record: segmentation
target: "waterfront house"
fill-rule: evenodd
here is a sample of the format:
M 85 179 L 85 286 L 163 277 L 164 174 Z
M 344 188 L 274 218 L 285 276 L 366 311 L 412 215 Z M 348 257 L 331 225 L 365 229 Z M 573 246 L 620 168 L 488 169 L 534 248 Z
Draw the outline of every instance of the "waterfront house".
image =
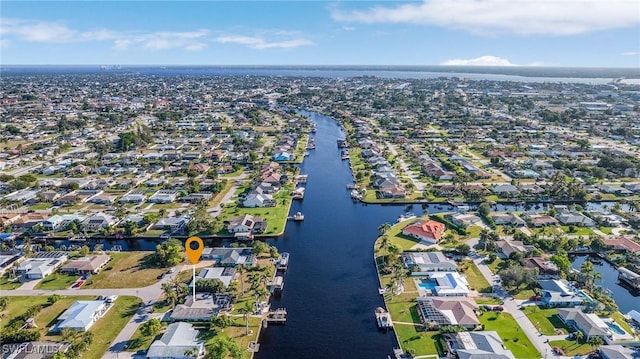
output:
M 267 194 L 261 194 L 256 192 L 252 192 L 247 195 L 243 202 L 243 206 L 248 208 L 265 207 L 270 207 L 275 205 L 275 202 L 271 195 Z
M 518 191 L 517 187 L 514 186 L 510 184 L 494 184 L 491 190 L 492 192 L 500 197 L 513 197 L 517 195 Z
M 448 217 L 452 222 L 458 226 L 463 227 L 469 227 L 469 226 L 482 224 L 481 218 L 473 214 L 469 214 L 460 213 L 456 214 L 450 215 Z
M 529 224 L 535 227 L 539 227 L 552 225 L 556 225 L 559 223 L 558 220 L 553 217 L 546 215 L 531 214 L 527 216 L 527 220 Z
M 55 215 L 41 222 L 45 230 L 60 231 L 66 229 L 69 224 L 74 221 L 82 223 L 87 217 L 83 215 L 69 214 L 64 214 L 62 215 Z
M 631 253 L 640 253 L 640 243 L 636 242 L 631 239 L 623 237 L 618 238 L 608 238 L 604 240 L 605 245 L 609 248 L 616 250 L 620 250 L 627 251 Z
M 34 257 L 28 259 L 22 262 L 17 269 L 16 272 L 23 275 L 27 279 L 42 279 L 51 274 L 65 262 L 68 258 L 66 252 L 41 252 L 35 254 Z
M 502 340 L 496 331 L 475 331 L 471 332 L 460 332 L 456 334 L 455 350 L 459 359 L 484 359 L 488 358 L 497 359 L 515 359 L 515 357 L 510 350 L 505 349 Z
M 418 312 L 422 321 L 426 328 L 431 329 L 436 329 L 443 326 L 450 325 L 454 325 L 461 326 L 469 330 L 473 329 L 480 324 L 476 312 L 479 308 L 475 301 L 469 298 L 426 297 L 418 297 L 417 302 Z
M 408 236 L 418 239 L 418 240 L 433 244 L 437 243 L 441 239 L 445 232 L 446 228 L 444 224 L 431 220 L 423 221 L 425 220 L 420 220 L 412 223 L 407 226 L 402 230 L 402 234 Z
M 595 226 L 595 222 L 590 218 L 580 213 L 563 212 L 565 213 L 559 213 L 556 217 L 562 224 L 567 225 L 577 225 L 582 226 L 591 227 Z
M 629 347 L 625 347 L 621 345 L 602 345 L 598 347 L 598 351 L 602 359 L 640 359 L 640 351 L 635 350 Z
M 101 254 L 103 255 L 96 255 L 85 257 L 80 258 L 69 261 L 67 264 L 63 265 L 60 271 L 64 273 L 83 274 L 97 274 L 112 258 L 108 255 Z
M 522 227 L 526 226 L 526 222 L 516 214 L 502 213 L 492 213 L 491 217 L 496 225 L 508 225 L 518 227 Z
M 585 313 L 579 308 L 560 308 L 558 311 L 558 316 L 569 326 L 581 331 L 587 340 L 592 337 L 597 336 L 603 338 L 606 342 L 613 336 L 610 327 L 599 317 L 593 313 Z
M 205 353 L 203 341 L 198 339 L 199 332 L 189 323 L 177 322 L 169 325 L 160 339 L 153 342 L 147 351 L 146 358 L 151 359 L 197 359 L 203 357 Z
M 189 218 L 182 216 L 184 217 L 173 217 L 163 218 L 159 220 L 153 225 L 153 229 L 157 229 L 168 230 L 172 232 L 176 232 L 182 230 L 186 226 L 189 221 Z
M 541 257 L 532 257 L 523 259 L 524 266 L 530 268 L 536 268 L 538 271 L 538 279 L 557 279 L 560 273 L 558 267 L 552 262 L 548 260 Z
M 236 271 L 235 267 L 211 267 L 209 268 L 203 268 L 198 274 L 195 278 L 195 282 L 206 279 L 215 279 L 220 280 L 224 285 L 226 289 L 234 279 L 236 274 Z M 194 285 L 193 280 L 190 284 L 190 288 Z
M 227 230 L 231 233 L 263 233 L 266 228 L 267 223 L 264 219 L 247 214 L 239 217 L 232 218 L 227 226 Z
M 101 213 L 97 213 L 88 217 L 82 222 L 84 227 L 83 228 L 87 231 L 98 231 L 109 227 L 115 224 L 117 221 L 116 217 L 107 214 Z
M 457 265 L 455 261 L 447 258 L 442 252 L 405 252 L 400 255 L 405 267 L 412 271 L 412 275 L 423 275 L 427 272 L 442 271 L 446 271 L 453 272 L 457 270 Z
M 466 279 L 457 272 L 432 272 L 426 273 L 427 279 L 416 279 L 418 290 L 423 292 L 427 295 L 445 297 L 466 297 L 469 293 L 468 283 Z
M 585 300 L 583 296 L 581 296 L 577 290 L 569 285 L 565 280 L 554 279 L 550 280 L 541 280 L 538 282 L 541 288 L 541 305 L 548 307 L 574 307 L 580 305 Z
M 49 330 L 52 332 L 59 332 L 64 328 L 79 332 L 85 332 L 99 319 L 105 315 L 112 305 L 103 300 L 95 300 L 93 301 L 76 301 L 64 312 L 57 318 L 57 323 Z
M 251 252 L 251 248 L 232 248 L 221 247 L 217 248 L 204 248 L 202 255 L 202 259 L 215 260 L 217 265 L 224 266 L 232 266 L 241 265 L 252 266 L 256 261 L 255 255 Z

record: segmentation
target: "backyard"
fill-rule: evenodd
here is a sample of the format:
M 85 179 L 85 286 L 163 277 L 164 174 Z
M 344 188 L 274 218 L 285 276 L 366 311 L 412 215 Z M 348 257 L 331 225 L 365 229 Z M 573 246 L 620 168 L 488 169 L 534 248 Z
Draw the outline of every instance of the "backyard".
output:
M 545 335 L 551 335 L 568 334 L 569 329 L 557 314 L 557 308 L 542 309 L 534 305 L 524 307 L 523 311 L 538 331 Z
M 107 264 L 100 273 L 94 275 L 84 284 L 83 288 L 89 288 L 93 289 L 100 288 L 131 288 L 144 287 L 152 284 L 158 281 L 158 276 L 166 272 L 166 268 L 157 268 L 152 266 L 149 259 L 153 252 L 147 252 L 140 251 L 136 252 L 131 252 L 111 253 L 112 261 Z
M 520 330 L 520 327 L 511 314 L 500 312 L 485 312 L 479 316 L 479 320 L 484 326 L 484 330 L 489 331 L 496 331 L 504 343 L 504 346 L 512 352 L 516 358 L 537 358 L 541 357 L 540 354 L 527 337 L 524 331 Z

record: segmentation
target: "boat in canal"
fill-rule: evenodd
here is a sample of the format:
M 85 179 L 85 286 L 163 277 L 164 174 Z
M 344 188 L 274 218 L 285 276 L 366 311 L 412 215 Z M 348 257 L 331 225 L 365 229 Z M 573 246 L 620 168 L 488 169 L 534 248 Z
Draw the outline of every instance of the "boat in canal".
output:
M 417 217 L 414 213 L 410 212 L 406 212 L 399 216 L 397 220 L 397 223 L 410 219 L 417 218 Z
M 392 327 L 393 327 L 393 325 L 390 314 L 383 308 L 382 307 L 378 307 L 375 311 L 375 315 L 378 327 L 378 328 L 383 329 L 388 329 Z
M 300 212 L 296 212 L 293 216 L 293 220 L 296 221 L 303 221 L 304 219 L 304 215 Z

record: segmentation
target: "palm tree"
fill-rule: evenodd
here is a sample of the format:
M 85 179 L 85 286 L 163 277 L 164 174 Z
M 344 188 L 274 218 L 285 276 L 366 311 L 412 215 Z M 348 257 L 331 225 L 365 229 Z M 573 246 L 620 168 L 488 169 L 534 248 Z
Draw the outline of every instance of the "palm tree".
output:
M 575 332 L 574 336 L 576 340 L 577 343 L 581 342 L 584 338 L 584 335 L 582 331 L 579 330 Z
M 390 243 L 388 235 L 384 234 L 382 234 L 380 238 L 380 249 L 383 250 L 387 250 Z
M 239 274 L 241 291 L 241 296 L 244 296 L 244 285 L 243 274 L 245 269 L 245 265 L 244 264 L 240 264 L 237 266 L 236 267 Z
M 392 226 L 390 223 L 386 222 L 382 224 L 378 227 L 378 230 L 380 234 L 381 235 L 385 234 Z
M 174 307 L 177 301 L 178 297 L 176 291 L 175 291 L 173 286 L 169 283 L 163 283 L 162 286 L 162 290 L 164 294 L 166 300 L 172 308 Z
M 588 339 L 587 343 L 595 349 L 604 344 L 604 340 L 601 337 L 597 336 L 593 336 Z
M 245 324 L 245 335 L 249 335 L 249 315 L 252 311 L 252 309 L 248 301 L 246 303 L 245 301 L 245 306 L 239 309 L 239 312 L 244 315 L 243 316 Z

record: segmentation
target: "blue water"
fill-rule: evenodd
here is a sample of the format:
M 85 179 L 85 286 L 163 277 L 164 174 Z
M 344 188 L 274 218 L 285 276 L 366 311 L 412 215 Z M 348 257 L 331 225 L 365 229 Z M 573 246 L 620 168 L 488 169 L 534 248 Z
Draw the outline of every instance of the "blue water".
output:
M 418 285 L 419 288 L 423 290 L 434 290 L 437 284 L 434 282 L 430 280 L 421 280 L 421 281 Z
M 619 335 L 624 335 L 627 333 L 615 323 L 610 322 L 606 322 L 607 326 L 615 333 Z

